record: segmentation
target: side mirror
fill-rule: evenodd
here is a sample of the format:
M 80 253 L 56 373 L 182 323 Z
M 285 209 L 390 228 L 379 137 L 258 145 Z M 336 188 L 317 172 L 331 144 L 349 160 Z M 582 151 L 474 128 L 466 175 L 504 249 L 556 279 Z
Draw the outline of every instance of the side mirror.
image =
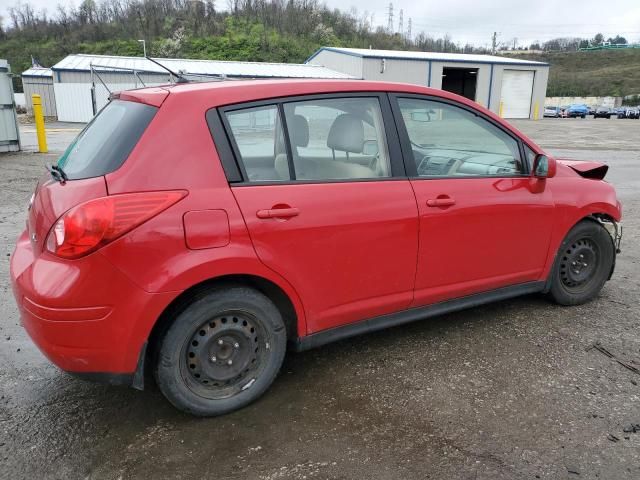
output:
M 555 176 L 556 172 L 556 163 L 555 159 L 547 157 L 548 156 L 540 154 L 535 157 L 533 168 L 533 176 L 540 179 L 551 178 Z

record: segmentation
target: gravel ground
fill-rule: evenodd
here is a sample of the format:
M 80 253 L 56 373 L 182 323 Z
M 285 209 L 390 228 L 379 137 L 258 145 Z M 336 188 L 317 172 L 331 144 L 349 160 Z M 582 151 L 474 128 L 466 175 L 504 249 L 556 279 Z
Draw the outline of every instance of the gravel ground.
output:
M 123 478 L 325 479 L 607 479 L 640 478 L 640 433 L 623 432 L 626 425 L 640 423 L 640 376 L 591 346 L 598 342 L 621 361 L 640 369 L 639 245 L 640 227 L 640 168 L 637 141 L 640 136 L 640 120 L 551 119 L 537 122 L 516 122 L 519 128 L 557 156 L 608 162 L 611 167 L 608 178 L 616 185 L 625 210 L 625 236 L 615 275 L 595 301 L 579 307 L 561 308 L 536 295 L 502 302 L 352 339 L 300 354 L 290 353 L 274 386 L 260 401 L 238 412 L 215 419 L 195 419 L 174 410 L 153 387 L 144 392 L 87 383 L 63 373 L 48 363 L 21 329 L 8 278 L 9 255 L 24 224 L 26 204 L 45 161 L 52 162 L 57 154 L 45 156 L 27 152 L 0 156 L 0 252 L 4 261 L 0 278 L 0 478 L 118 479 Z M 76 125 L 51 125 L 50 148 L 59 152 L 81 128 Z M 32 127 L 24 125 L 22 135 L 24 146 L 33 151 L 35 143 Z

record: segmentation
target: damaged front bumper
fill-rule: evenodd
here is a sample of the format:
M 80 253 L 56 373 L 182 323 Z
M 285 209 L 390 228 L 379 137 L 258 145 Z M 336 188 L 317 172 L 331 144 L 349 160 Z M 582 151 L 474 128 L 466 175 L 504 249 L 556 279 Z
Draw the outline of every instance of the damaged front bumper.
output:
M 617 253 L 618 255 L 621 251 L 621 247 L 622 235 L 623 230 L 621 222 L 617 222 L 609 218 L 594 217 L 607 231 L 611 237 L 615 252 L 610 272 L 608 278 L 609 281 L 613 275 L 615 269 Z
M 597 218 L 598 222 L 607 230 L 611 237 L 613 242 L 616 254 L 619 254 L 621 251 L 621 246 L 622 236 L 623 230 L 621 222 L 617 222 L 609 219 Z

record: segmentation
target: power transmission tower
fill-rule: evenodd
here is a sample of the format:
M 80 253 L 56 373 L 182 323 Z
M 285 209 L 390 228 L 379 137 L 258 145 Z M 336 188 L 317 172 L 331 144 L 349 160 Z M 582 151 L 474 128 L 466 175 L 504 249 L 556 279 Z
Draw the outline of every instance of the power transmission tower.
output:
M 390 3 L 388 7 L 388 23 L 387 28 L 389 34 L 393 33 L 393 3 Z
M 494 32 L 492 36 L 492 54 L 494 54 L 496 53 L 497 41 L 497 32 Z
M 408 19 L 407 38 L 410 42 L 412 38 L 412 19 L 410 18 Z
M 398 31 L 403 38 L 404 36 L 403 15 L 403 9 L 400 9 L 399 16 L 399 24 Z

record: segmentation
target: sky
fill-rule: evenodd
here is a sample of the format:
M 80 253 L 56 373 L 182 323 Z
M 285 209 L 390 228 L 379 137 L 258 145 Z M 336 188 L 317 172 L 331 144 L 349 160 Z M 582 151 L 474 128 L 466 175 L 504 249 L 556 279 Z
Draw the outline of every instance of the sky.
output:
M 493 32 L 498 32 L 498 42 L 513 43 L 513 39 L 517 37 L 517 44 L 525 46 L 533 42 L 568 36 L 591 37 L 600 32 L 607 37 L 619 34 L 633 42 L 640 42 L 640 0 L 493 0 L 489 1 L 469 0 L 394 0 L 393 5 L 394 30 L 398 30 L 399 12 L 403 10 L 405 32 L 411 17 L 413 36 L 422 30 L 436 38 L 447 34 L 458 44 L 470 43 L 479 46 L 490 46 Z M 359 15 L 373 15 L 373 25 L 387 26 L 389 0 L 325 0 L 330 7 L 346 10 L 356 9 Z M 31 0 L 29 2 L 38 9 L 45 8 L 52 14 L 57 4 L 79 4 L 70 0 Z M 6 17 L 9 7 L 15 4 L 15 0 L 0 0 L 0 15 Z M 221 9 L 226 7 L 226 0 L 218 0 Z

